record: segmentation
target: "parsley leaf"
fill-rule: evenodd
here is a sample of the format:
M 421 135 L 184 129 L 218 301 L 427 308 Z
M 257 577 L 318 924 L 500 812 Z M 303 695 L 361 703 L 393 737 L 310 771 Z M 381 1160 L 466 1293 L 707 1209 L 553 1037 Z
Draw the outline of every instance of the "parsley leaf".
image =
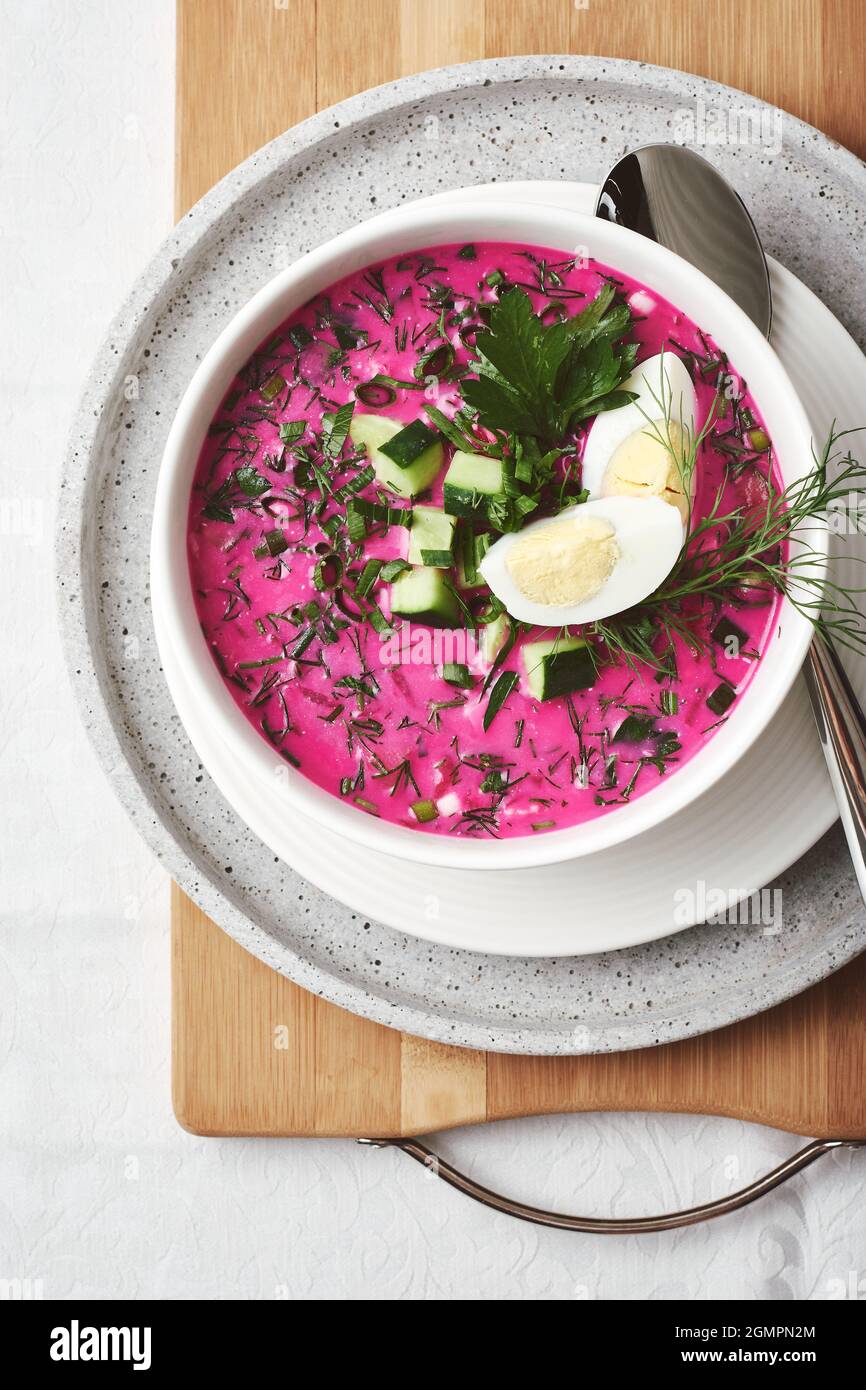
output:
M 462 382 L 462 395 L 467 405 L 477 413 L 481 427 L 535 440 L 549 448 L 563 443 L 572 427 L 589 416 L 624 404 L 634 397 L 618 389 L 634 367 L 636 344 L 618 344 L 632 320 L 625 304 L 612 304 L 615 289 L 607 284 L 589 306 L 575 317 L 547 325 L 534 313 L 529 295 L 519 287 L 509 290 L 491 311 L 489 330 L 476 336 L 477 361 L 472 364 L 478 377 Z

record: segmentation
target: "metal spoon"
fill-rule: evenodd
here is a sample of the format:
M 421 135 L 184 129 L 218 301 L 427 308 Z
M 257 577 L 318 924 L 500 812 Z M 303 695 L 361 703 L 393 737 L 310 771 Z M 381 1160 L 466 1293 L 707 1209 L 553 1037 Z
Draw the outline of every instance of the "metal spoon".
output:
M 652 144 L 629 153 L 617 162 L 605 179 L 596 203 L 595 215 L 650 237 L 695 265 L 733 298 L 768 338 L 772 320 L 772 299 L 766 258 L 752 219 L 736 191 L 703 157 L 680 145 Z M 861 893 L 866 901 L 866 718 L 834 648 L 816 633 L 803 671 L 819 735 Z

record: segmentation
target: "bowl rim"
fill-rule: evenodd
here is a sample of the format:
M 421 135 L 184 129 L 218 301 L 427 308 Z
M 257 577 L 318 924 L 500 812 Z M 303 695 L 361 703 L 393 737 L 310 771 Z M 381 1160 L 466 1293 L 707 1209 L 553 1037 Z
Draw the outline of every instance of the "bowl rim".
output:
M 708 299 L 757 356 L 771 386 L 785 398 L 785 412 L 795 431 L 808 443 L 813 435 L 806 414 L 779 358 L 746 314 L 713 282 L 674 253 L 625 228 L 548 204 L 516 202 L 506 204 L 481 203 L 413 204 L 372 217 L 309 252 L 263 285 L 223 328 L 202 359 L 185 390 L 168 434 L 159 470 L 152 525 L 150 567 L 154 625 L 159 653 L 170 647 L 174 660 L 162 665 L 184 671 L 193 699 L 181 701 L 166 670 L 168 683 L 188 735 L 220 790 L 232 800 L 212 756 L 203 756 L 195 732 L 200 710 L 217 726 L 226 755 L 243 761 L 276 811 L 290 808 L 369 848 L 433 867 L 503 869 L 553 864 L 619 844 L 667 818 L 709 790 L 760 735 L 792 685 L 811 641 L 812 624 L 783 599 L 786 650 L 783 664 L 762 661 L 732 719 L 670 779 L 611 816 L 544 834 L 483 841 L 431 835 L 378 819 L 346 803 L 287 766 L 247 720 L 230 695 L 203 640 L 192 598 L 186 548 L 189 485 L 211 415 L 241 363 L 295 308 L 344 274 L 403 250 L 415 250 L 472 235 L 465 227 L 474 226 L 476 239 L 521 241 L 556 246 L 559 234 L 576 247 L 582 230 L 659 271 L 657 290 L 682 309 L 684 296 Z M 281 857 L 282 816 L 262 816 L 254 830 Z M 761 706 L 749 696 L 768 665 L 774 678 Z M 810 544 L 819 556 L 826 557 L 826 529 L 810 530 Z M 501 225 L 499 232 L 478 233 L 477 226 Z M 652 289 L 652 274 L 635 275 Z M 617 266 L 615 254 L 598 257 Z M 396 237 L 394 250 L 381 249 Z M 701 326 L 719 338 L 703 319 Z

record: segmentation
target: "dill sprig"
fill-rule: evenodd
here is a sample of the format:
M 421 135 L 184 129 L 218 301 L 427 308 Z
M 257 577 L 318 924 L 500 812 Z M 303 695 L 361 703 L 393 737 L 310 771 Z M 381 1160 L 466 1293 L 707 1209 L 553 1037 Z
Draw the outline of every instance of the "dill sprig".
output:
M 765 504 L 723 511 L 724 483 L 719 487 L 710 510 L 690 529 L 674 567 L 656 591 L 634 609 L 592 625 L 593 632 L 613 656 L 632 666 L 643 663 L 659 668 L 677 636 L 698 653 L 708 645 L 699 627 L 710 607 L 726 602 L 738 606 L 770 602 L 775 594 L 782 594 L 827 640 L 856 651 L 866 651 L 866 623 L 854 599 L 866 589 L 842 587 L 828 573 L 823 552 L 810 542 L 810 533 L 824 533 L 828 513 L 866 486 L 866 468 L 848 451 L 839 450 L 840 441 L 857 430 L 836 431 L 835 423 L 819 455 L 813 446 L 814 469 L 779 492 L 768 477 Z

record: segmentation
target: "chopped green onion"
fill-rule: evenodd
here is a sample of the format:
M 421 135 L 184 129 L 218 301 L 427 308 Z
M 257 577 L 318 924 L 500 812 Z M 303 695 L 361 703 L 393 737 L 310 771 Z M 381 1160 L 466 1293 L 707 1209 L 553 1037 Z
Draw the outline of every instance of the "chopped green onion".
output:
M 390 583 L 400 575 L 412 568 L 408 561 L 398 558 L 385 563 L 381 571 L 381 578 L 383 582 Z
M 358 498 L 351 498 L 347 505 L 346 514 L 350 540 L 361 541 L 366 537 L 368 522 L 383 523 L 386 529 L 392 525 L 412 526 L 412 508 L 395 508 Z
M 284 552 L 288 547 L 289 543 L 281 528 L 275 528 L 263 534 L 261 543 L 255 547 L 253 553 L 256 558 L 273 558 Z
M 350 541 L 355 542 L 362 542 L 367 534 L 367 518 L 365 512 L 356 501 L 348 505 L 346 512 L 347 528 Z
M 394 629 L 379 607 L 374 604 L 368 614 L 368 619 L 375 632 L 382 637 L 387 633 L 392 633 Z
M 354 401 L 350 401 L 341 406 L 332 417 L 323 417 L 323 425 L 328 421 L 324 442 L 325 451 L 330 458 L 336 458 L 340 455 L 349 432 L 354 409 Z
M 355 393 L 357 399 L 367 406 L 374 409 L 380 409 L 393 403 L 396 399 L 396 390 L 375 378 L 367 383 L 363 383 L 356 388 Z
M 454 363 L 454 350 L 450 343 L 444 343 L 423 354 L 419 359 L 414 369 L 413 375 L 420 381 L 424 381 L 427 377 L 442 378 L 448 375 Z
M 480 625 L 485 626 L 495 621 L 505 610 L 505 606 L 496 596 L 491 593 L 489 597 L 487 606 L 483 613 L 476 615 L 476 622 Z
M 278 397 L 287 386 L 287 382 L 279 372 L 273 374 L 265 384 L 260 389 L 261 396 L 267 401 L 272 401 Z
M 334 498 L 339 502 L 344 502 L 350 497 L 358 493 L 375 479 L 375 469 L 371 466 L 367 466 L 358 473 L 354 478 L 350 479 L 334 492 Z M 327 521 L 333 522 L 334 518 L 328 518 Z M 324 527 L 326 522 L 319 523 Z
M 315 639 L 317 634 L 315 628 L 311 626 L 304 630 L 292 645 L 289 650 L 288 655 L 294 660 L 301 657 Z
M 474 587 L 478 582 L 478 574 L 476 562 L 475 537 L 470 527 L 461 522 L 458 529 L 458 547 L 464 582 L 469 587 Z
M 490 693 L 483 719 L 483 728 L 486 733 L 494 719 L 515 687 L 518 681 L 518 673 L 511 671 L 506 671 L 499 676 Z
M 281 442 L 290 445 L 296 443 L 304 434 L 306 427 L 306 421 L 282 422 L 279 427 L 279 434 Z
M 343 563 L 341 557 L 334 552 L 330 552 L 318 560 L 314 568 L 313 579 L 314 586 L 320 590 L 335 588 L 341 581 L 343 576 Z
M 494 768 L 487 772 L 480 785 L 479 790 L 482 794 L 501 795 L 507 790 L 508 781 L 504 772 L 498 768 Z
M 422 407 L 432 422 L 442 435 L 457 449 L 463 451 L 470 451 L 475 447 L 472 440 L 462 432 L 460 428 L 441 411 L 437 407 L 427 404 Z
M 370 559 L 365 565 L 355 586 L 355 592 L 360 597 L 365 597 L 370 591 L 376 582 L 383 567 L 383 561 L 379 559 Z

